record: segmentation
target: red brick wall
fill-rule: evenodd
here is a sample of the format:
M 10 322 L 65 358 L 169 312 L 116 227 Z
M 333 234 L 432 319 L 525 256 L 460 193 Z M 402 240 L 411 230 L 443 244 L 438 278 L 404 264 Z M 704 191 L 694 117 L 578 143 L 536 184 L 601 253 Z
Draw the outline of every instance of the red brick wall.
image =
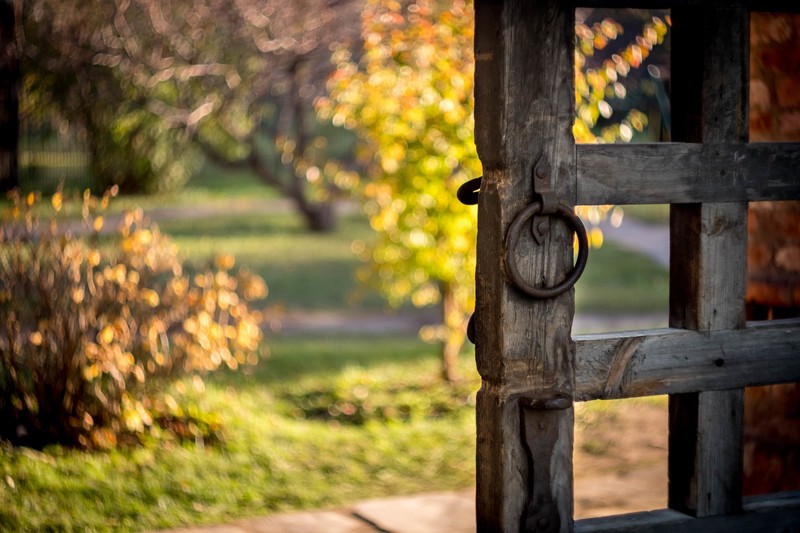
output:
M 752 13 L 751 19 L 750 142 L 800 141 L 800 15 Z M 749 319 L 768 319 L 800 316 L 800 202 L 760 202 L 750 204 L 748 234 L 748 277 L 747 304 Z M 744 469 L 744 490 L 747 495 L 800 488 L 800 384 L 749 388 L 746 392 Z
M 750 142 L 800 141 L 800 14 L 751 13 L 750 93 Z M 748 259 L 749 279 L 747 301 L 753 318 L 761 319 L 785 316 L 797 316 L 800 305 L 800 202 L 760 202 L 751 204 L 749 220 L 749 255 Z
M 748 237 L 748 277 L 747 302 L 751 318 L 758 319 L 797 317 L 800 306 L 800 202 L 759 202 L 751 204 L 749 212 Z
M 775 14 L 771 13 L 751 13 L 751 27 L 750 134 L 751 142 L 778 141 L 800 141 L 800 44 L 800 15 Z

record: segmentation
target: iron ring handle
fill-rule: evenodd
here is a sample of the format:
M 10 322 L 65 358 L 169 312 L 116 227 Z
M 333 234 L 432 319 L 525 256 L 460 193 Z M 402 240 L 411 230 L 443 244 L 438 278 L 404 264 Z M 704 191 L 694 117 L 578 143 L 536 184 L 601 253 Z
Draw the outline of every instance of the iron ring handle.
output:
M 525 280 L 519 271 L 514 253 L 517 247 L 520 235 L 526 222 L 532 217 L 541 212 L 542 206 L 541 202 L 534 202 L 521 211 L 515 218 L 509 228 L 506 238 L 506 272 L 512 284 L 531 297 L 539 299 L 545 299 L 552 298 L 570 289 L 577 281 L 583 272 L 587 262 L 588 254 L 588 240 L 585 228 L 573 209 L 563 202 L 559 202 L 556 213 L 564 219 L 575 233 L 578 239 L 578 255 L 574 266 L 565 279 L 554 287 L 537 287 Z

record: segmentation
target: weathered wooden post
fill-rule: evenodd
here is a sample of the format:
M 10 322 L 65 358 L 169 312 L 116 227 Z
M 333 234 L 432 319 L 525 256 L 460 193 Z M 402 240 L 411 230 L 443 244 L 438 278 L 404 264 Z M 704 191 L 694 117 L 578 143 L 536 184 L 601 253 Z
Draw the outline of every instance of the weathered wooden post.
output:
M 509 229 L 516 217 L 536 200 L 541 204 L 537 212 L 557 210 L 558 203 L 574 204 L 574 142 L 571 130 L 574 104 L 573 61 L 574 8 L 556 0 L 476 0 L 476 140 L 484 171 L 479 204 L 476 327 L 476 358 L 482 382 L 477 409 L 477 523 L 479 532 L 568 531 L 572 529 L 573 493 L 572 466 L 574 367 L 574 347 L 570 335 L 575 302 L 572 288 L 553 298 L 531 298 L 509 282 L 506 252 Z M 535 287 L 551 287 L 563 282 L 573 268 L 573 233 L 563 214 L 550 216 L 534 216 L 517 224 L 525 230 L 511 238 L 518 240 L 508 260 L 516 262 L 518 275 Z
M 742 5 L 684 6 L 673 8 L 672 64 L 673 140 L 714 145 L 726 143 L 747 143 L 748 137 L 749 14 Z M 746 258 L 747 242 L 747 202 L 674 204 L 671 211 L 670 327 L 702 331 L 731 330 L 745 327 Z M 743 389 L 670 395 L 669 480 L 669 507 L 698 517 L 742 512 L 742 490 Z M 733 169 L 722 168 L 717 171 L 724 175 Z

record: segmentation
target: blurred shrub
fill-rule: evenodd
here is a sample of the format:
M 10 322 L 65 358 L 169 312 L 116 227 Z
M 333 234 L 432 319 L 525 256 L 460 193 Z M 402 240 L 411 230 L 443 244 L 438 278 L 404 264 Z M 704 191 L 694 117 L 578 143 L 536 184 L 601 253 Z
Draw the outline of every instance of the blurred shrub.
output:
M 182 189 L 194 171 L 199 168 L 200 155 L 188 144 L 188 136 L 185 131 L 169 127 L 155 114 L 135 109 L 126 110 L 126 106 L 117 105 L 111 110 L 106 110 L 98 103 L 84 114 L 91 115 L 92 123 L 87 125 L 91 149 L 90 169 L 95 190 L 102 190 L 118 185 L 122 193 L 143 193 L 150 194 L 172 192 Z
M 154 225 L 144 220 L 141 210 L 125 213 L 116 232 L 100 235 L 104 224 L 102 213 L 112 193 L 96 199 L 87 192 L 82 200 L 83 228 L 65 222 L 60 228 L 57 214 L 62 208 L 62 194 L 52 196 L 52 208 L 39 205 L 33 192 L 22 198 L 12 191 L 12 205 L 0 227 L 0 438 L 37 447 L 54 442 L 87 447 L 113 447 L 122 435 L 144 436 L 159 419 L 172 423 L 183 415 L 175 400 L 146 386 L 156 377 L 187 373 L 200 375 L 224 366 L 234 369 L 243 364 L 255 364 L 261 338 L 260 314 L 249 309 L 246 301 L 265 297 L 267 288 L 261 278 L 242 269 L 234 275 L 232 256 L 217 257 L 216 269 L 192 276 L 185 276 L 174 244 Z M 43 221 L 37 213 L 50 211 Z

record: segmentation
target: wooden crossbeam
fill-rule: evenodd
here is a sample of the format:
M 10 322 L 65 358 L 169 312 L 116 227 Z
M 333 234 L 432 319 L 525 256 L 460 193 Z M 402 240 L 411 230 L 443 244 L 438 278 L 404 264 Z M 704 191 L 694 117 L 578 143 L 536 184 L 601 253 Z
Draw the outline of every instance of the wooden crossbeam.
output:
M 576 205 L 687 203 L 773 200 L 800 200 L 800 143 L 709 144 L 693 143 L 646 143 L 648 144 L 576 145 L 577 175 Z
M 702 518 L 695 518 L 673 510 L 661 510 L 582 520 L 575 522 L 575 533 L 595 533 L 613 531 L 617 533 L 672 533 L 676 531 L 683 533 L 702 533 L 755 532 L 795 531 L 800 521 L 800 491 L 787 492 L 746 498 L 743 505 L 744 514 L 730 515 L 719 515 Z
M 637 332 L 576 336 L 576 399 L 581 401 L 728 389 L 767 384 L 800 381 L 800 319 L 748 323 L 745 329 L 703 332 L 670 328 Z

